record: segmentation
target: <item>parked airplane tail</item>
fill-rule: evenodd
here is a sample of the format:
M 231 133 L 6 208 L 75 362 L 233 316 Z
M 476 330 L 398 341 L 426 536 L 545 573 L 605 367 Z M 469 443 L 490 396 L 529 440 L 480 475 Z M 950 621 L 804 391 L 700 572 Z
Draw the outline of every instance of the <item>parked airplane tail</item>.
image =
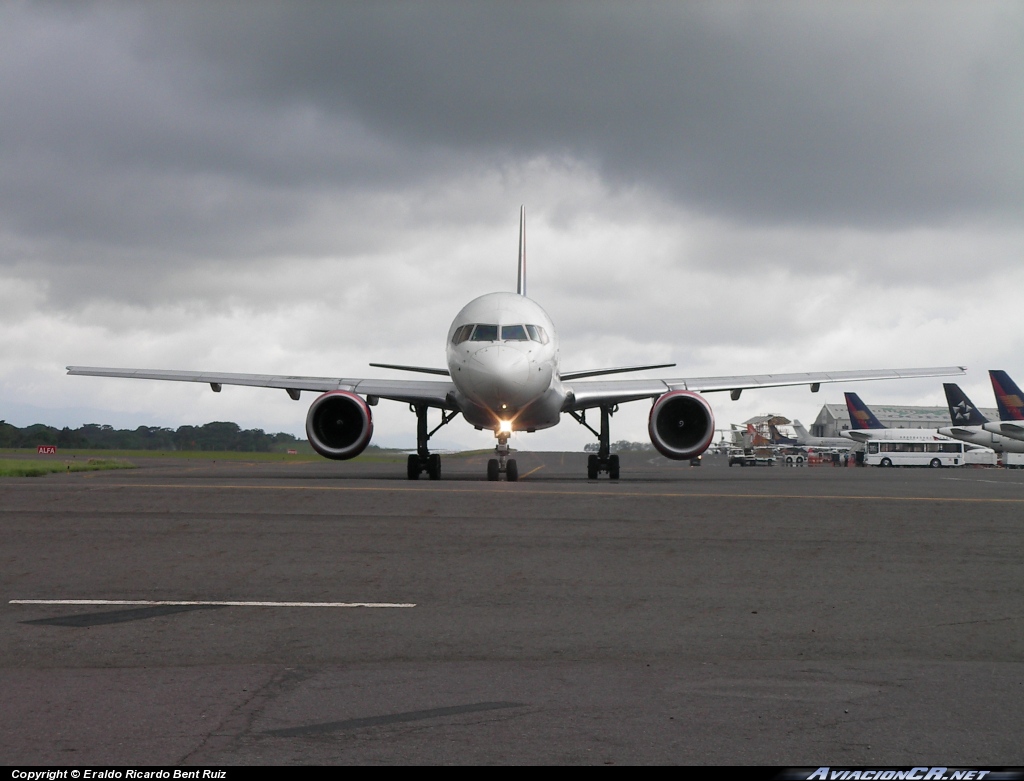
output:
M 997 403 L 1000 419 L 1004 421 L 1024 420 L 1024 395 L 1018 387 L 1005 371 L 999 370 L 990 370 L 990 377 Z
M 788 437 L 782 434 L 774 424 L 770 424 L 769 429 L 771 436 L 771 442 L 775 445 L 793 445 L 798 444 L 798 439 Z
M 943 383 L 948 405 L 951 421 L 954 426 L 981 426 L 988 422 L 987 418 L 981 414 L 956 383 Z
M 792 425 L 796 433 L 796 439 L 801 444 L 806 444 L 810 439 L 811 435 L 799 420 L 794 420 Z
M 878 429 L 882 429 L 886 428 L 859 397 L 856 393 L 846 392 L 845 397 L 849 413 L 852 430 Z
M 752 424 L 747 424 L 746 428 L 747 430 L 747 435 L 751 438 L 751 447 L 759 447 L 766 446 L 770 444 L 767 438 L 760 434 Z

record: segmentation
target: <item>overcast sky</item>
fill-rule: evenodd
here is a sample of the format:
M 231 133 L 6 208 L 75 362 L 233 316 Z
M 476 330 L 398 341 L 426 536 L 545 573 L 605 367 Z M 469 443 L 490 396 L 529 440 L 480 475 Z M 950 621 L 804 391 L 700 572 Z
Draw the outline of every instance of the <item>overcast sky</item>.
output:
M 515 289 L 519 205 L 527 205 L 531 293 L 557 324 L 565 369 L 675 360 L 680 376 L 966 364 L 962 386 L 982 406 L 994 405 L 986 370 L 1003 368 L 1024 385 L 1024 5 L 1018 2 L 902 3 L 875 3 L 281 3 L 0 3 L 0 416 L 15 424 L 183 425 L 224 419 L 271 431 L 302 433 L 309 394 L 298 405 L 279 391 L 64 376 L 66 364 L 346 376 L 403 376 L 366 366 L 371 361 L 443 366 L 445 330 L 464 302 L 487 291 Z M 824 402 L 842 402 L 842 390 L 857 390 L 869 404 L 943 404 L 941 380 L 746 392 L 738 403 L 711 393 L 719 425 L 770 411 L 811 422 Z M 412 445 L 416 420 L 404 405 L 383 402 L 374 410 L 378 444 Z M 517 438 L 519 448 L 580 448 L 591 437 L 569 418 L 554 430 Z M 612 439 L 644 440 L 647 403 L 629 405 L 613 418 Z M 494 440 L 459 421 L 444 431 L 442 445 L 488 447 Z

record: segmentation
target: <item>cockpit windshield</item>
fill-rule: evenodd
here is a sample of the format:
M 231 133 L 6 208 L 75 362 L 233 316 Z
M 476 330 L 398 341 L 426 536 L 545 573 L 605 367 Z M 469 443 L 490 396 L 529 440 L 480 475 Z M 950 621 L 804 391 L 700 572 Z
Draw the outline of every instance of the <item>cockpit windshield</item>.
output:
M 498 335 L 498 326 L 489 324 L 477 324 L 472 332 L 471 341 L 497 341 Z
M 549 344 L 549 338 L 544 328 L 534 325 L 513 324 L 509 325 L 483 324 L 465 324 L 456 329 L 452 337 L 452 343 L 457 345 L 467 341 L 482 342 L 492 342 L 500 340 L 507 341 L 532 341 L 544 344 Z
M 542 327 L 533 325 L 526 325 L 525 327 L 531 340 L 543 344 L 547 344 L 549 340 L 547 333 Z

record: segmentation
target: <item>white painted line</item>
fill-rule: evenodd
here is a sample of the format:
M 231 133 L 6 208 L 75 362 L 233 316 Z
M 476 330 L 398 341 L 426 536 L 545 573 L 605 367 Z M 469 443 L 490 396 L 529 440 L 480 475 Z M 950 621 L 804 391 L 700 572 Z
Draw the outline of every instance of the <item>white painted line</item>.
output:
M 156 606 L 227 606 L 250 607 L 317 607 L 340 608 L 414 608 L 416 603 L 326 602 L 285 602 L 263 601 L 200 601 L 136 600 L 38 599 L 9 600 L 9 604 L 36 605 L 90 605 L 94 606 L 109 605 Z

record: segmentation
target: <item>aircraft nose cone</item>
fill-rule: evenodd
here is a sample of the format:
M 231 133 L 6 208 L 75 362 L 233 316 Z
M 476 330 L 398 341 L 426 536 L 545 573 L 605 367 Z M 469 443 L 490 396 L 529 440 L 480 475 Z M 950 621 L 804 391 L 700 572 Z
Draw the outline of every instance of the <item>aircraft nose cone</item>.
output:
M 490 345 L 475 352 L 465 364 L 464 371 L 473 395 L 479 401 L 491 406 L 497 404 L 507 404 L 511 407 L 525 404 L 531 400 L 532 392 L 528 387 L 530 378 L 530 365 L 526 356 L 517 349 L 504 345 Z

